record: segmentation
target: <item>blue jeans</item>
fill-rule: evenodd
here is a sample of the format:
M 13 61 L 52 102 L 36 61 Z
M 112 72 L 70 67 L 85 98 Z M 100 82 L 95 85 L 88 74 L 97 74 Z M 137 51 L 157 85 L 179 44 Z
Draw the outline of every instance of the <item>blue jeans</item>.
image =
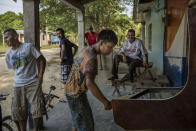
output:
M 72 118 L 72 123 L 73 127 L 77 128 L 78 130 L 79 131 L 94 131 L 94 121 L 91 108 L 88 101 L 87 97 L 85 93 L 84 93 L 79 96 L 80 97 L 74 98 L 70 96 L 66 95 L 69 107 L 71 112 Z

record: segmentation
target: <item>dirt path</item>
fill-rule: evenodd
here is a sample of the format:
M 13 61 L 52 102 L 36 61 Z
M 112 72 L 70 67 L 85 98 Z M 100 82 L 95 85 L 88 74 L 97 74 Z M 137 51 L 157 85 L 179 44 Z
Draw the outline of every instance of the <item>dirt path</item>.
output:
M 43 85 L 43 90 L 44 92 L 48 92 L 49 91 L 49 87 L 52 85 L 56 86 L 57 88 L 53 93 L 61 97 L 63 97 L 63 91 L 62 87 L 63 87 L 60 81 L 60 73 L 59 54 L 59 49 L 57 48 L 53 49 L 51 49 L 43 50 L 41 51 L 47 60 L 46 70 L 45 71 Z M 11 70 L 7 69 L 5 61 L 5 57 L 3 56 L 4 57 L 0 57 L 0 93 L 5 94 L 10 94 L 7 98 L 7 100 L 0 103 L 2 108 L 2 111 L 3 115 L 7 115 L 10 114 L 10 108 L 12 95 L 13 89 L 13 84 L 14 74 L 13 70 Z

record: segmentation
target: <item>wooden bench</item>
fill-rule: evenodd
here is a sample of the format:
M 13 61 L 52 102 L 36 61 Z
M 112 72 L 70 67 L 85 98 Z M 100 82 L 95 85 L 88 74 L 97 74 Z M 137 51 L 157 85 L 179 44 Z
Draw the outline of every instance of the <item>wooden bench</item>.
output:
M 134 82 L 130 82 L 129 79 L 130 74 L 129 73 L 123 74 L 121 75 L 123 76 L 118 78 L 120 79 L 116 79 L 112 80 L 112 85 L 114 88 L 114 90 L 112 94 L 113 96 L 117 91 L 117 93 L 120 97 L 121 95 L 119 90 L 120 86 L 123 86 L 124 90 L 126 89 L 125 86 L 126 84 L 127 86 L 127 84 L 132 86 L 134 87 L 138 85 L 139 84 L 143 85 L 144 83 L 145 85 L 145 82 L 141 82 L 140 77 L 141 76 L 147 73 L 149 74 L 150 78 L 151 81 L 155 81 L 156 79 L 152 74 L 150 70 L 152 68 L 153 64 L 152 62 L 149 62 L 149 67 L 147 68 L 146 69 L 144 64 L 139 67 L 137 67 L 138 71 L 135 71 L 134 77 L 138 79 L 136 80 L 135 78 Z M 141 73 L 141 68 L 144 68 L 142 72 Z
M 137 70 L 139 71 L 137 72 L 136 73 L 136 77 L 137 75 L 140 76 L 141 76 L 147 73 L 149 74 L 151 80 L 153 81 L 157 80 L 156 79 L 152 74 L 150 69 L 152 68 L 153 64 L 152 62 L 149 62 L 149 64 L 148 68 L 146 68 L 144 62 L 141 66 L 137 67 L 136 68 L 136 72 Z M 143 68 L 143 70 L 141 73 L 141 69 Z

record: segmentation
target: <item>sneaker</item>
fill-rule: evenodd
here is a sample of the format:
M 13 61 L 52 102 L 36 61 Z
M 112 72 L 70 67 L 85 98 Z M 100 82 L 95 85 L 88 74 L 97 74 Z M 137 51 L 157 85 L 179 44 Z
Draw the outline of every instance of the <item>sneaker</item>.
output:
M 118 79 L 118 75 L 114 75 L 111 77 L 107 79 L 110 80 Z

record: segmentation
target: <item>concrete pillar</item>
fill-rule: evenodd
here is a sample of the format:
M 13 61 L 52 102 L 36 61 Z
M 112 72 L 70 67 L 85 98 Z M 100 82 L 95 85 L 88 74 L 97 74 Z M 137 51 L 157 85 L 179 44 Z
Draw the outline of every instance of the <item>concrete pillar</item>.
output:
M 24 27 L 24 42 L 26 42 L 33 43 L 38 50 L 40 50 L 40 33 L 39 16 L 39 5 L 40 1 L 38 0 L 23 0 L 23 11 Z M 29 113 L 30 120 L 29 118 L 28 125 L 29 129 L 32 129 L 33 127 L 33 121 L 31 116 Z
M 2 34 L 3 40 L 3 47 L 5 45 L 4 36 L 3 32 Z
M 23 0 L 23 11 L 24 27 L 24 40 L 25 42 L 29 42 L 34 44 L 39 51 L 40 48 L 40 32 L 39 15 L 39 5 L 40 1 L 38 0 Z
M 83 4 L 78 1 L 68 0 L 60 0 L 70 7 L 76 10 L 76 11 L 78 18 L 78 41 L 79 43 L 78 42 L 79 50 L 78 48 L 79 52 L 84 46 L 84 18 L 85 10 Z
M 141 25 L 142 25 L 141 28 L 141 38 L 145 46 L 145 22 L 142 22 Z
M 41 32 L 40 34 L 40 48 L 42 46 L 43 40 L 42 41 L 43 37 L 43 36 Z
M 44 31 L 46 31 L 45 44 L 48 45 L 48 34 L 49 36 L 48 31 L 48 27 L 46 25 L 46 30 Z
M 84 32 L 85 34 L 84 29 L 84 12 L 80 10 L 80 12 L 78 9 L 77 13 L 78 17 L 78 40 L 79 44 L 78 42 L 79 46 L 78 44 L 79 48 L 79 52 L 84 46 Z

